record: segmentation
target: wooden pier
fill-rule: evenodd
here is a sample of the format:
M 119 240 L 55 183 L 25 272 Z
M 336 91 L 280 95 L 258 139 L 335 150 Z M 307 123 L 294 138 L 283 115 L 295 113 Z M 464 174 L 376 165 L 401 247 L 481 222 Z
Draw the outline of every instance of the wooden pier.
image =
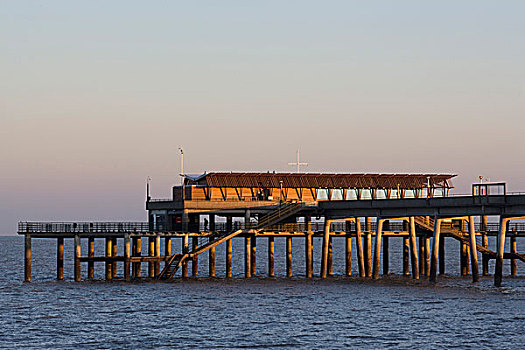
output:
M 18 233 L 25 236 L 25 281 L 31 281 L 31 243 L 33 238 L 51 238 L 57 241 L 57 279 L 64 279 L 64 240 L 71 240 L 74 246 L 74 281 L 82 281 L 81 264 L 87 264 L 87 279 L 94 279 L 95 262 L 105 262 L 105 279 L 109 281 L 117 276 L 117 269 L 121 266 L 123 279 L 127 281 L 142 279 L 154 281 L 173 279 L 180 270 L 180 277 L 188 279 L 190 263 L 192 277 L 202 276 L 199 270 L 199 255 L 208 252 L 208 277 L 232 277 L 232 239 L 241 237 L 244 241 L 244 275 L 247 279 L 257 274 L 257 246 L 264 238 L 268 246 L 267 276 L 275 277 L 275 237 L 285 237 L 286 277 L 327 278 L 333 275 L 333 240 L 342 239 L 345 243 L 345 276 L 352 275 L 352 239 L 355 243 L 359 278 L 380 279 L 380 266 L 384 275 L 390 274 L 390 239 L 402 239 L 402 275 L 416 279 L 424 277 L 435 283 L 438 274 L 445 274 L 445 241 L 452 239 L 460 242 L 460 271 L 465 277 L 471 271 L 473 283 L 479 280 L 478 252 L 482 256 L 481 275 L 489 275 L 489 260 L 495 259 L 494 284 L 501 287 L 503 259 L 510 260 L 511 276 L 517 276 L 517 260 L 525 262 L 525 255 L 518 253 L 517 237 L 525 237 L 525 223 L 515 220 L 525 218 L 525 195 L 491 194 L 489 184 L 480 184 L 473 186 L 473 195 L 448 197 L 450 175 L 293 174 L 212 173 L 193 178 L 187 177 L 184 186 L 173 187 L 173 199 L 167 200 L 147 200 L 149 222 L 84 222 L 60 223 L 19 222 Z M 305 271 L 297 271 L 293 266 L 292 246 L 304 244 Z M 322 237 L 321 271 L 313 271 L 313 237 Z M 217 272 L 215 246 L 225 244 L 225 271 Z M 95 244 L 104 244 L 104 256 L 95 256 Z M 497 246 L 492 250 L 488 245 L 488 236 L 496 237 Z M 171 249 L 176 240 L 180 241 L 181 252 L 173 254 Z M 147 276 L 141 274 L 141 264 L 148 264 Z M 489 223 L 486 217 L 499 217 L 498 223 Z M 87 256 L 82 256 L 81 244 L 87 244 Z M 147 239 L 147 252 L 142 251 L 142 238 Z M 116 253 L 122 244 L 122 256 Z M 509 251 L 504 252 L 507 240 Z

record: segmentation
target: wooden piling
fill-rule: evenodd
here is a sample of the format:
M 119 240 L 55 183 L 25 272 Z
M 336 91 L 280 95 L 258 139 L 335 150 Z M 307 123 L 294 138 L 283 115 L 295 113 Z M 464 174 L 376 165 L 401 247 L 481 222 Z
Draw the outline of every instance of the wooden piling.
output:
M 365 266 L 363 247 L 363 240 L 361 228 L 361 222 L 359 217 L 355 217 L 356 231 L 356 245 L 358 262 L 359 276 L 362 278 L 366 277 Z
M 256 246 L 256 236 L 254 235 L 252 235 L 251 240 L 251 274 L 252 276 L 256 276 L 256 255 L 257 251 Z M 249 225 L 249 220 L 248 223 Z
M 329 220 L 325 219 L 324 227 L 323 244 L 322 252 L 321 271 L 321 278 L 327 278 L 328 272 L 328 262 L 329 248 L 330 234 L 330 230 L 331 220 Z
M 414 216 L 409 218 L 410 240 L 411 261 L 412 263 L 412 275 L 413 279 L 419 279 L 419 275 L 420 275 L 418 258 L 416 240 L 416 233 L 415 220 Z
M 112 280 L 113 274 L 112 270 L 113 264 L 111 263 L 113 262 L 108 259 L 105 263 L 105 276 L 106 280 Z M 107 258 L 111 258 L 113 253 L 113 242 L 112 238 L 107 237 L 106 240 L 106 256 Z
M 333 276 L 333 237 L 330 236 L 329 240 L 328 255 L 328 276 Z
M 510 253 L 513 254 L 517 254 L 517 245 L 516 236 L 514 235 L 510 237 Z M 511 277 L 512 276 L 517 276 L 517 265 L 516 260 L 513 256 L 510 260 Z
M 196 254 L 192 259 L 192 276 L 194 277 L 198 276 L 199 270 L 199 264 L 198 257 Z M 193 237 L 192 242 L 192 250 L 195 251 L 198 249 L 198 237 Z
M 172 242 L 171 237 L 165 237 L 164 240 L 164 256 L 169 257 L 172 255 Z M 168 264 L 168 263 L 166 260 L 164 263 L 165 268 Z
M 305 235 L 305 274 L 307 278 L 312 278 L 313 276 L 313 235 L 309 232 L 308 231 Z
M 246 235 L 245 240 L 245 278 L 250 278 L 251 276 L 251 237 Z
M 422 276 L 426 276 L 425 271 L 426 271 L 425 264 L 426 266 L 425 249 L 425 237 L 422 235 L 420 235 L 418 240 L 419 252 L 420 261 L 419 268 L 419 274 Z
M 63 276 L 64 256 L 64 238 L 60 237 L 61 238 L 57 238 L 57 280 L 63 280 Z
M 112 249 L 113 249 L 112 253 L 112 257 L 117 257 L 117 238 L 113 238 L 112 241 Z M 112 277 L 116 277 L 117 275 L 117 262 L 115 259 L 112 264 Z
M 347 233 L 345 239 L 345 258 L 346 276 L 351 276 L 352 272 L 352 267 L 351 254 L 352 250 L 351 245 L 352 239 L 350 235 L 350 230 L 347 230 Z M 347 221 L 347 224 L 351 223 Z
M 81 244 L 80 237 L 79 235 L 75 235 L 74 240 L 74 280 L 78 283 L 81 279 L 81 266 L 80 262 L 81 252 Z
M 446 236 L 443 235 L 440 240 L 439 245 L 439 274 L 441 275 L 445 274 L 445 240 Z
M 375 241 L 374 259 L 373 264 L 373 279 L 378 279 L 379 277 L 379 267 L 381 255 L 382 232 L 383 228 L 383 224 L 384 220 L 378 217 L 377 220 L 377 227 Z
M 129 234 L 125 234 L 124 239 L 124 278 L 126 281 L 130 281 L 130 260 L 131 254 L 130 239 Z
M 371 218 L 369 217 L 365 217 L 365 229 L 366 233 L 365 240 L 365 268 L 367 278 L 372 276 L 372 246 L 371 225 Z
M 271 277 L 275 277 L 274 262 L 274 237 L 268 237 L 268 276 Z
M 425 274 L 426 276 L 430 276 L 431 264 L 431 257 L 432 253 L 431 246 L 431 238 L 429 237 L 425 237 L 424 244 L 425 242 Z
M 182 253 L 185 254 L 189 252 L 189 235 L 187 234 L 185 234 L 182 239 Z M 182 264 L 182 276 L 183 278 L 187 278 L 188 276 L 188 260 L 186 259 Z
M 403 237 L 403 273 L 406 277 L 410 275 L 410 268 L 409 257 L 410 253 L 409 244 L 409 238 L 407 237 Z
M 32 252 L 31 241 L 31 235 L 27 234 L 25 234 L 25 258 L 24 260 L 25 264 L 24 268 L 25 274 L 25 282 L 31 282 L 31 266 L 32 262 L 31 257 Z
M 489 256 L 485 254 L 483 254 L 482 257 L 482 272 L 483 276 L 488 276 L 489 274 Z M 488 248 L 488 236 L 485 231 L 485 233 L 482 234 L 482 246 L 486 248 Z
M 95 238 L 93 237 L 89 237 L 88 240 L 88 257 L 93 258 L 95 255 Z M 94 261 L 89 261 L 88 264 L 88 279 L 93 279 L 94 277 Z
M 232 243 L 232 239 L 228 239 L 226 242 L 226 276 L 227 278 L 231 278 L 232 276 L 232 256 L 233 250 Z
M 507 227 L 507 223 L 510 219 L 500 216 L 500 230 L 498 234 L 497 241 L 497 253 L 495 270 L 494 277 L 494 285 L 497 287 L 501 287 L 502 277 L 503 262 L 505 242 L 506 231 Z
M 209 249 L 208 258 L 208 263 L 209 277 L 215 277 L 215 247 L 213 247 Z M 214 240 L 213 237 L 209 237 L 209 242 L 211 242 Z
M 435 217 L 434 222 L 434 230 L 433 243 L 431 259 L 430 264 L 430 282 L 436 282 L 437 272 L 437 265 L 439 253 L 440 232 L 441 224 L 442 219 Z M 428 243 L 425 250 L 429 250 Z
M 383 250 L 382 248 L 383 254 L 383 275 L 388 275 L 389 273 L 389 237 L 385 236 L 383 236 Z
M 154 257 L 155 253 L 155 237 L 148 237 L 148 256 L 150 257 Z M 154 278 L 155 276 L 155 263 L 152 261 L 148 263 L 148 277 L 150 278 Z
M 293 273 L 292 268 L 292 237 L 286 237 L 286 263 L 287 277 L 292 277 Z
M 476 235 L 474 222 L 474 218 L 473 216 L 469 216 L 469 235 L 470 253 L 472 269 L 472 274 L 473 282 L 478 282 L 479 280 L 479 272 L 477 254 L 476 239 Z
M 141 237 L 134 237 L 133 240 L 133 256 L 138 257 L 142 256 L 141 255 Z M 134 263 L 133 264 L 133 277 L 140 278 L 141 276 L 141 264 L 140 262 L 136 262 Z
M 155 256 L 158 260 L 155 261 L 154 266 L 154 275 L 157 276 L 158 276 L 161 271 L 160 267 L 161 247 L 161 237 L 160 235 L 156 235 L 155 240 Z
M 459 250 L 460 256 L 460 260 L 461 276 L 465 276 L 468 275 L 468 270 L 467 263 L 468 259 L 467 250 L 467 244 L 464 242 L 460 242 L 460 252 Z

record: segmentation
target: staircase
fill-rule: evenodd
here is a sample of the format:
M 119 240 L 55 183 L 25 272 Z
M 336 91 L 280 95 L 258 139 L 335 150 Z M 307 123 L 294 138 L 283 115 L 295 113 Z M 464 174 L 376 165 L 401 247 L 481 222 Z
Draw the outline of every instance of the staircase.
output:
M 268 214 L 260 218 L 257 224 L 257 229 L 262 229 L 269 226 L 276 224 L 295 214 L 301 210 L 305 205 L 303 202 L 299 202 L 295 203 L 291 202 L 288 202 L 281 205 L 276 209 Z
M 205 252 L 221 243 L 234 237 L 238 235 L 244 231 L 242 230 L 237 230 L 220 236 L 216 238 L 212 241 L 210 241 L 201 246 L 199 246 L 194 250 L 186 253 L 180 254 L 174 254 L 166 261 L 166 265 L 156 278 L 157 280 L 164 279 L 171 279 L 186 260 L 191 259 L 196 256 Z
M 468 235 L 463 235 L 459 229 L 452 227 L 442 228 L 440 231 L 450 236 L 463 243 L 470 244 L 470 240 Z M 430 218 L 427 224 L 425 217 L 415 217 L 415 222 L 421 227 L 427 230 L 432 231 L 434 230 L 434 219 Z M 493 259 L 497 256 L 496 252 L 476 243 L 476 248 L 478 252 L 488 257 Z M 518 259 L 525 262 L 525 254 L 504 253 L 504 258 L 513 258 Z

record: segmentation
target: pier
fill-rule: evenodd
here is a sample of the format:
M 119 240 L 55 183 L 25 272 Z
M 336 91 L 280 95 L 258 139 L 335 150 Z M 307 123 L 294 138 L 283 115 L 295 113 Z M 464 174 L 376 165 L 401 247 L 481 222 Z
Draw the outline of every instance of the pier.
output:
M 447 174 L 351 174 L 251 173 L 210 173 L 197 176 L 185 176 L 184 185 L 172 187 L 172 199 L 162 200 L 147 198 L 148 222 L 19 222 L 18 233 L 25 236 L 25 281 L 31 281 L 31 240 L 37 238 L 57 239 L 57 279 L 63 279 L 64 243 L 66 239 L 74 244 L 74 280 L 81 281 L 81 264 L 87 264 L 87 279 L 93 279 L 95 262 L 103 262 L 105 266 L 105 279 L 109 281 L 117 277 L 117 268 L 122 268 L 124 281 L 144 279 L 156 281 L 190 277 L 190 263 L 192 277 L 202 276 L 199 270 L 199 257 L 207 251 L 209 277 L 232 277 L 233 262 L 232 238 L 244 239 L 244 277 L 249 278 L 256 275 L 257 245 L 262 241 L 268 245 L 266 276 L 275 277 L 275 237 L 285 237 L 286 277 L 300 275 L 309 278 L 329 278 L 333 273 L 333 240 L 340 239 L 345 241 L 345 276 L 352 273 L 352 239 L 357 252 L 359 278 L 380 279 L 380 269 L 384 275 L 389 273 L 390 239 L 402 239 L 403 273 L 407 278 L 437 280 L 437 276 L 445 273 L 445 245 L 448 240 L 460 241 L 460 271 L 463 276 L 471 275 L 473 282 L 478 282 L 480 274 L 489 276 L 489 260 L 495 259 L 494 286 L 501 286 L 504 259 L 510 262 L 512 276 L 517 275 L 517 261 L 525 262 L 525 254 L 518 253 L 517 238 L 525 236 L 525 223 L 519 221 L 525 218 L 525 194 L 507 194 L 505 183 L 473 184 L 471 195 L 450 196 L 451 180 L 455 175 Z M 305 271 L 294 271 L 292 247 L 297 244 L 304 245 Z M 313 237 L 322 237 L 320 271 L 313 271 Z M 215 247 L 225 245 L 225 271 L 215 271 Z M 104 256 L 95 256 L 95 243 L 104 245 Z M 490 248 L 487 239 L 491 236 L 496 237 L 496 247 Z M 172 246 L 180 243 L 181 253 L 172 253 Z M 141 272 L 142 264 L 148 264 L 146 277 Z M 81 244 L 87 245 L 87 255 L 82 256 Z M 147 240 L 147 251 L 142 251 L 142 239 Z M 118 245 L 123 245 L 123 255 L 116 254 Z M 489 218 L 497 218 L 498 222 L 487 222 Z

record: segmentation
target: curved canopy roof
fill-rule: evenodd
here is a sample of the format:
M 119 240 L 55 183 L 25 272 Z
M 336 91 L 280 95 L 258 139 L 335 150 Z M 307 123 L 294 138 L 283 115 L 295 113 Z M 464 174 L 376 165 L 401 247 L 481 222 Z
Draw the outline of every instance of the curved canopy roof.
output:
M 426 188 L 429 183 L 432 188 L 453 188 L 450 179 L 456 176 L 455 174 L 352 174 L 348 173 L 338 174 L 316 173 L 272 173 L 238 172 L 213 172 L 195 176 L 185 175 L 185 185 L 199 185 L 211 187 L 278 188 L 282 185 L 283 188 L 372 188 L 411 189 Z

